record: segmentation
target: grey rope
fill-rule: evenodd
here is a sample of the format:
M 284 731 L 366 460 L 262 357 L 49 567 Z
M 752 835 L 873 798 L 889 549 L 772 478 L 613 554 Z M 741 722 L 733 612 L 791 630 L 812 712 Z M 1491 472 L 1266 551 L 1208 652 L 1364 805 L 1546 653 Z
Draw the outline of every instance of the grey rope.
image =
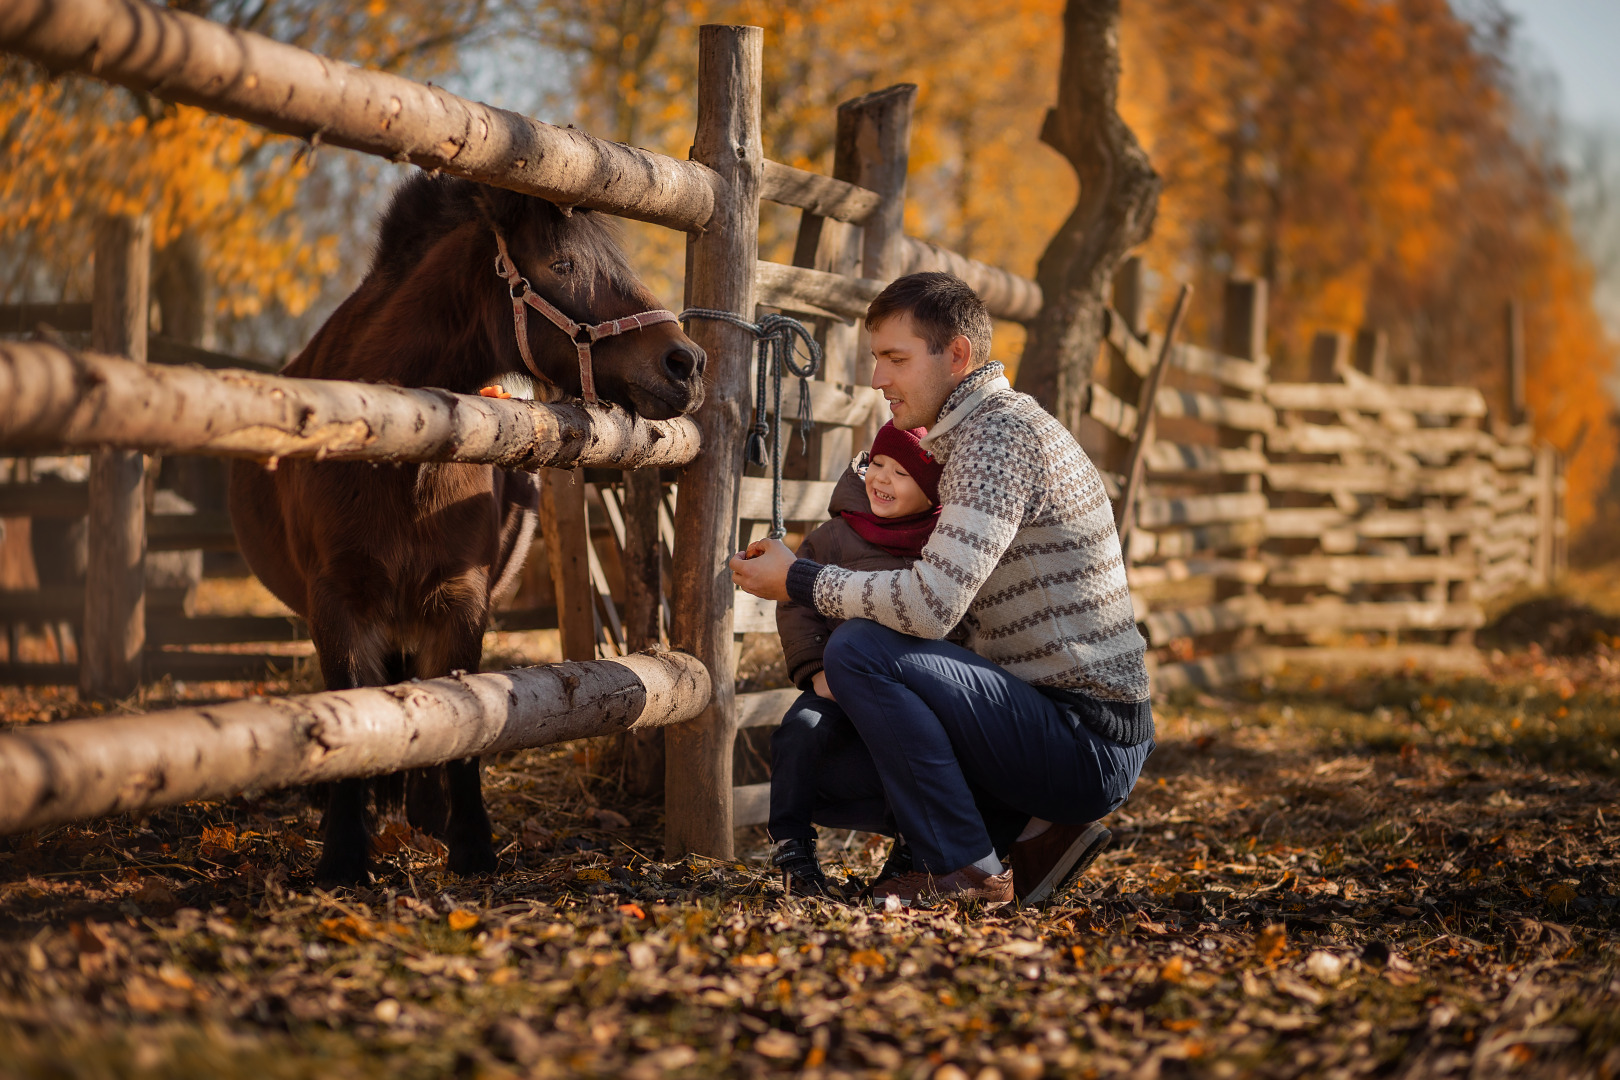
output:
M 750 464 L 770 469 L 772 481 L 772 516 L 770 537 L 780 540 L 785 534 L 782 505 L 783 450 L 780 435 L 783 371 L 800 380 L 798 423 L 801 440 L 801 454 L 808 453 L 808 436 L 813 427 L 809 382 L 819 370 L 823 356 L 821 347 L 804 323 L 785 315 L 770 312 L 755 323 L 733 313 L 716 309 L 689 308 L 680 313 L 678 320 L 683 323 L 694 317 L 725 322 L 751 332 L 757 339 L 755 403 L 754 421 L 745 446 L 745 460 Z M 772 415 L 778 417 L 775 434 L 766 420 L 766 398 L 767 378 L 771 381 L 773 392 Z M 803 341 L 808 355 L 802 364 L 798 361 L 795 338 Z

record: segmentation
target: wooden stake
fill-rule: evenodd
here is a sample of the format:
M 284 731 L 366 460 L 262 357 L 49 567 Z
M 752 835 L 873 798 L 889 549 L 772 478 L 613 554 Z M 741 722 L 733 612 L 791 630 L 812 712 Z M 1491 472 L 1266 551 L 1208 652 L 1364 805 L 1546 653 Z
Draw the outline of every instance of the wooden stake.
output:
M 1309 381 L 1315 383 L 1337 383 L 1343 380 L 1342 372 L 1350 366 L 1351 338 L 1348 333 L 1341 331 L 1320 331 L 1313 338 L 1310 356 Z
M 587 546 L 590 542 L 586 514 L 584 481 L 577 473 L 564 470 L 548 469 L 542 471 L 542 498 L 541 521 L 555 593 L 563 659 L 577 662 L 596 658 L 595 592 L 591 579 Z
M 1125 480 L 1121 498 L 1116 508 L 1116 522 L 1121 548 L 1128 564 L 1129 540 L 1133 525 L 1132 514 L 1143 480 L 1146 448 L 1153 442 L 1156 411 L 1154 405 L 1191 292 L 1191 286 L 1184 283 L 1180 289 L 1169 320 L 1154 367 L 1142 390 L 1138 408 L 1138 424 L 1136 434 L 1124 472 Z
M 624 628 L 627 649 L 634 652 L 659 645 L 663 584 L 661 545 L 658 528 L 658 509 L 662 494 L 661 477 L 656 469 L 633 470 L 625 474 L 623 509 L 625 536 L 620 554 L 625 585 Z M 620 736 L 625 785 L 631 793 L 644 797 L 663 795 L 664 786 L 664 732 L 660 729 L 627 732 Z
M 904 208 L 908 168 L 911 119 L 917 87 L 906 82 L 844 102 L 838 108 L 834 164 L 845 172 L 838 177 L 879 193 L 881 202 L 864 223 L 860 274 L 866 278 L 887 283 L 903 273 L 905 249 Z M 854 383 L 868 385 L 873 368 L 864 330 L 860 327 L 855 352 Z M 888 417 L 878 415 L 855 438 L 863 446 Z
M 1388 333 L 1368 327 L 1358 331 L 1355 337 L 1353 348 L 1355 368 L 1374 379 L 1386 383 L 1391 382 L 1388 361 Z
M 1534 480 L 1536 527 L 1533 554 L 1534 583 L 1541 587 L 1551 587 L 1557 576 L 1557 465 L 1558 451 L 1549 444 L 1543 443 L 1536 447 L 1534 463 Z
M 1511 300 L 1505 306 L 1505 326 L 1507 343 L 1506 358 L 1508 373 L 1508 419 L 1510 424 L 1517 425 L 1524 423 L 1527 417 L 1525 351 L 1522 307 L 1518 300 Z
M 1268 309 L 1268 285 L 1265 279 L 1234 279 L 1226 281 L 1223 299 L 1222 351 L 1237 358 L 1263 364 L 1268 363 L 1266 344 Z M 1265 436 L 1257 432 L 1244 432 L 1224 428 L 1218 431 L 1218 446 L 1229 449 L 1243 448 L 1257 455 L 1265 453 Z M 1215 582 L 1215 596 L 1217 600 L 1258 593 L 1258 586 L 1251 581 L 1220 579 Z M 1229 478 L 1224 486 L 1229 490 L 1259 493 L 1264 489 L 1261 473 L 1250 473 L 1238 478 Z M 1222 550 L 1223 557 L 1252 562 L 1259 559 L 1259 546 L 1252 543 L 1240 548 Z M 1231 648 L 1240 649 L 1251 646 L 1258 634 L 1254 627 L 1247 627 L 1231 633 Z M 1236 396 L 1261 401 L 1261 392 L 1251 391 Z
M 145 637 L 145 471 L 143 454 L 132 450 L 98 449 L 93 452 L 89 481 L 88 549 L 85 620 L 80 642 L 80 691 L 89 698 L 124 698 L 139 688 Z M 107 217 L 98 224 L 95 254 L 92 334 L 95 349 L 145 364 L 151 239 L 150 217 Z
M 712 702 L 699 718 L 666 733 L 666 859 L 692 853 L 722 858 L 732 857 L 732 747 L 735 729 L 732 584 L 725 562 L 737 548 L 738 497 L 754 338 L 746 331 L 721 321 L 697 319 L 688 324 L 688 333 L 707 353 L 707 400 L 696 416 L 706 452 L 682 473 L 676 510 L 673 644 L 696 655 L 712 673 Z M 708 25 L 700 28 L 696 128 L 692 157 L 718 174 L 716 211 L 704 231 L 690 236 L 687 249 L 686 306 L 725 310 L 752 320 L 763 153 L 760 131 L 763 32 L 760 28 Z

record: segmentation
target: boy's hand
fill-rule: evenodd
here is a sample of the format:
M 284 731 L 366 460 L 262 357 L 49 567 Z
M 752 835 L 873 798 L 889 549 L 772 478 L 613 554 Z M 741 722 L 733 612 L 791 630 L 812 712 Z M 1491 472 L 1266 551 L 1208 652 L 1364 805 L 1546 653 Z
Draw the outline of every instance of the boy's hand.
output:
M 786 587 L 787 572 L 795 560 L 794 554 L 781 540 L 768 538 L 751 543 L 747 549 L 732 556 L 728 562 L 734 584 L 751 594 L 766 599 L 781 602 L 790 600 Z
M 824 671 L 818 671 L 813 675 L 812 680 L 813 691 L 819 696 L 831 701 L 837 701 L 830 690 Z

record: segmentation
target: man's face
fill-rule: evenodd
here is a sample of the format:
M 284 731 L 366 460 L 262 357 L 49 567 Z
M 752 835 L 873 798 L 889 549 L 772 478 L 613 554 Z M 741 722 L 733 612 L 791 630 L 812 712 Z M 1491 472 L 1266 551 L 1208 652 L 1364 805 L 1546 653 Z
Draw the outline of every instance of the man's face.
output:
M 971 349 L 965 337 L 957 337 L 940 354 L 931 353 L 927 344 L 917 333 L 910 313 L 901 313 L 885 320 L 870 331 L 870 345 L 875 359 L 871 385 L 883 393 L 891 408 L 895 426 L 902 429 L 925 428 L 933 426 L 946 399 L 970 369 Z

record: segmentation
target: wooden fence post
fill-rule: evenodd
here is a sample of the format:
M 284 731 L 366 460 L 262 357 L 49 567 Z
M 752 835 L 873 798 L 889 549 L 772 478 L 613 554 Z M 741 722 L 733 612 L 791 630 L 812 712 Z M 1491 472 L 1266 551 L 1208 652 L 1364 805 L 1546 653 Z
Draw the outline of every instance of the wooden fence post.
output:
M 1557 565 L 1557 450 L 1549 444 L 1543 443 L 1536 447 L 1534 463 L 1534 490 L 1536 526 L 1533 554 L 1533 582 L 1540 587 L 1551 587 L 1556 577 Z
M 81 692 L 90 698 L 125 698 L 139 688 L 145 637 L 145 463 L 139 451 L 99 449 L 93 453 L 89 481 L 88 549 L 84 630 L 79 644 Z M 93 349 L 142 363 L 146 361 L 152 221 L 145 215 L 106 217 L 98 225 L 95 244 L 92 329 Z
M 1221 300 L 1221 351 L 1244 360 L 1266 364 L 1266 306 L 1269 298 L 1265 278 L 1246 278 L 1227 281 Z M 1266 438 L 1258 432 L 1245 433 L 1224 428 L 1220 432 L 1220 446 L 1241 447 L 1259 454 L 1265 454 Z M 1261 588 L 1252 582 L 1223 579 L 1215 583 L 1215 599 L 1225 600 L 1235 596 L 1255 596 Z M 1264 477 L 1259 473 L 1250 473 L 1227 484 L 1232 490 L 1254 492 L 1264 491 Z M 1232 635 L 1232 649 L 1246 649 L 1253 645 L 1259 635 L 1253 626 L 1247 626 Z M 1224 554 L 1251 562 L 1260 559 L 1260 545 L 1253 544 Z M 1237 396 L 1259 401 L 1264 399 L 1263 393 L 1253 391 Z
M 745 420 L 750 404 L 750 363 L 755 339 L 747 331 L 716 320 L 693 319 L 688 334 L 707 352 L 706 401 L 696 416 L 705 450 L 681 475 L 676 506 L 672 644 L 697 656 L 711 674 L 713 691 L 708 708 L 697 719 L 666 732 L 666 858 L 675 859 L 688 852 L 722 858 L 732 857 L 732 752 L 736 721 L 733 644 L 733 587 L 725 561 L 735 551 Z M 753 319 L 760 193 L 764 160 L 760 129 L 763 31 L 757 27 L 706 25 L 700 28 L 696 128 L 692 157 L 719 174 L 715 213 L 702 232 L 690 234 L 687 251 L 685 306 L 722 310 Z
M 904 207 L 908 167 L 911 118 L 917 87 L 906 82 L 841 103 L 837 115 L 835 161 L 841 161 L 846 172 L 838 177 L 878 193 L 883 199 L 864 224 L 861 272 L 867 278 L 888 283 L 900 275 L 904 260 Z M 856 338 L 854 382 L 868 386 L 872 375 L 872 362 L 863 325 Z M 872 437 L 888 418 L 876 409 L 864 428 L 853 433 L 857 450 L 869 445 Z
M 1381 382 L 1390 382 L 1388 359 L 1388 333 L 1368 327 L 1364 327 L 1356 333 L 1353 348 L 1354 358 L 1353 363 L 1355 368 L 1372 378 Z
M 1316 383 L 1336 383 L 1342 381 L 1342 372 L 1350 366 L 1351 340 L 1349 333 L 1341 331 L 1319 331 L 1313 338 L 1310 355 L 1308 381 Z
M 624 542 L 621 553 L 625 600 L 622 612 L 626 650 L 632 654 L 659 644 L 661 599 L 664 589 L 658 515 L 663 487 L 658 469 L 639 469 L 625 472 L 623 490 Z M 665 759 L 663 729 L 657 728 L 643 731 L 627 731 L 619 737 L 625 785 L 630 792 L 642 797 L 663 794 Z
M 1505 321 L 1508 404 L 1508 424 L 1517 425 L 1524 423 L 1528 417 L 1526 387 L 1525 352 L 1522 308 L 1518 300 L 1509 300 L 1505 306 Z
M 575 471 L 548 468 L 542 470 L 542 507 L 541 520 L 555 594 L 562 658 L 571 662 L 596 659 L 595 589 L 591 580 L 586 545 L 591 544 L 587 521 L 583 478 Z
M 1119 264 L 1112 279 L 1112 309 L 1121 317 L 1130 335 L 1144 342 L 1148 339 L 1146 323 L 1148 310 L 1145 268 L 1140 257 L 1133 255 Z M 1110 346 L 1105 351 L 1100 378 L 1103 387 L 1121 401 L 1139 402 L 1144 381 L 1117 348 Z M 1133 444 L 1124 434 L 1104 428 L 1102 450 L 1095 457 L 1095 463 L 1106 472 L 1120 476 L 1126 466 Z M 1079 432 L 1079 417 L 1063 417 L 1063 422 L 1073 431 Z M 1126 550 L 1127 566 L 1131 560 Z

